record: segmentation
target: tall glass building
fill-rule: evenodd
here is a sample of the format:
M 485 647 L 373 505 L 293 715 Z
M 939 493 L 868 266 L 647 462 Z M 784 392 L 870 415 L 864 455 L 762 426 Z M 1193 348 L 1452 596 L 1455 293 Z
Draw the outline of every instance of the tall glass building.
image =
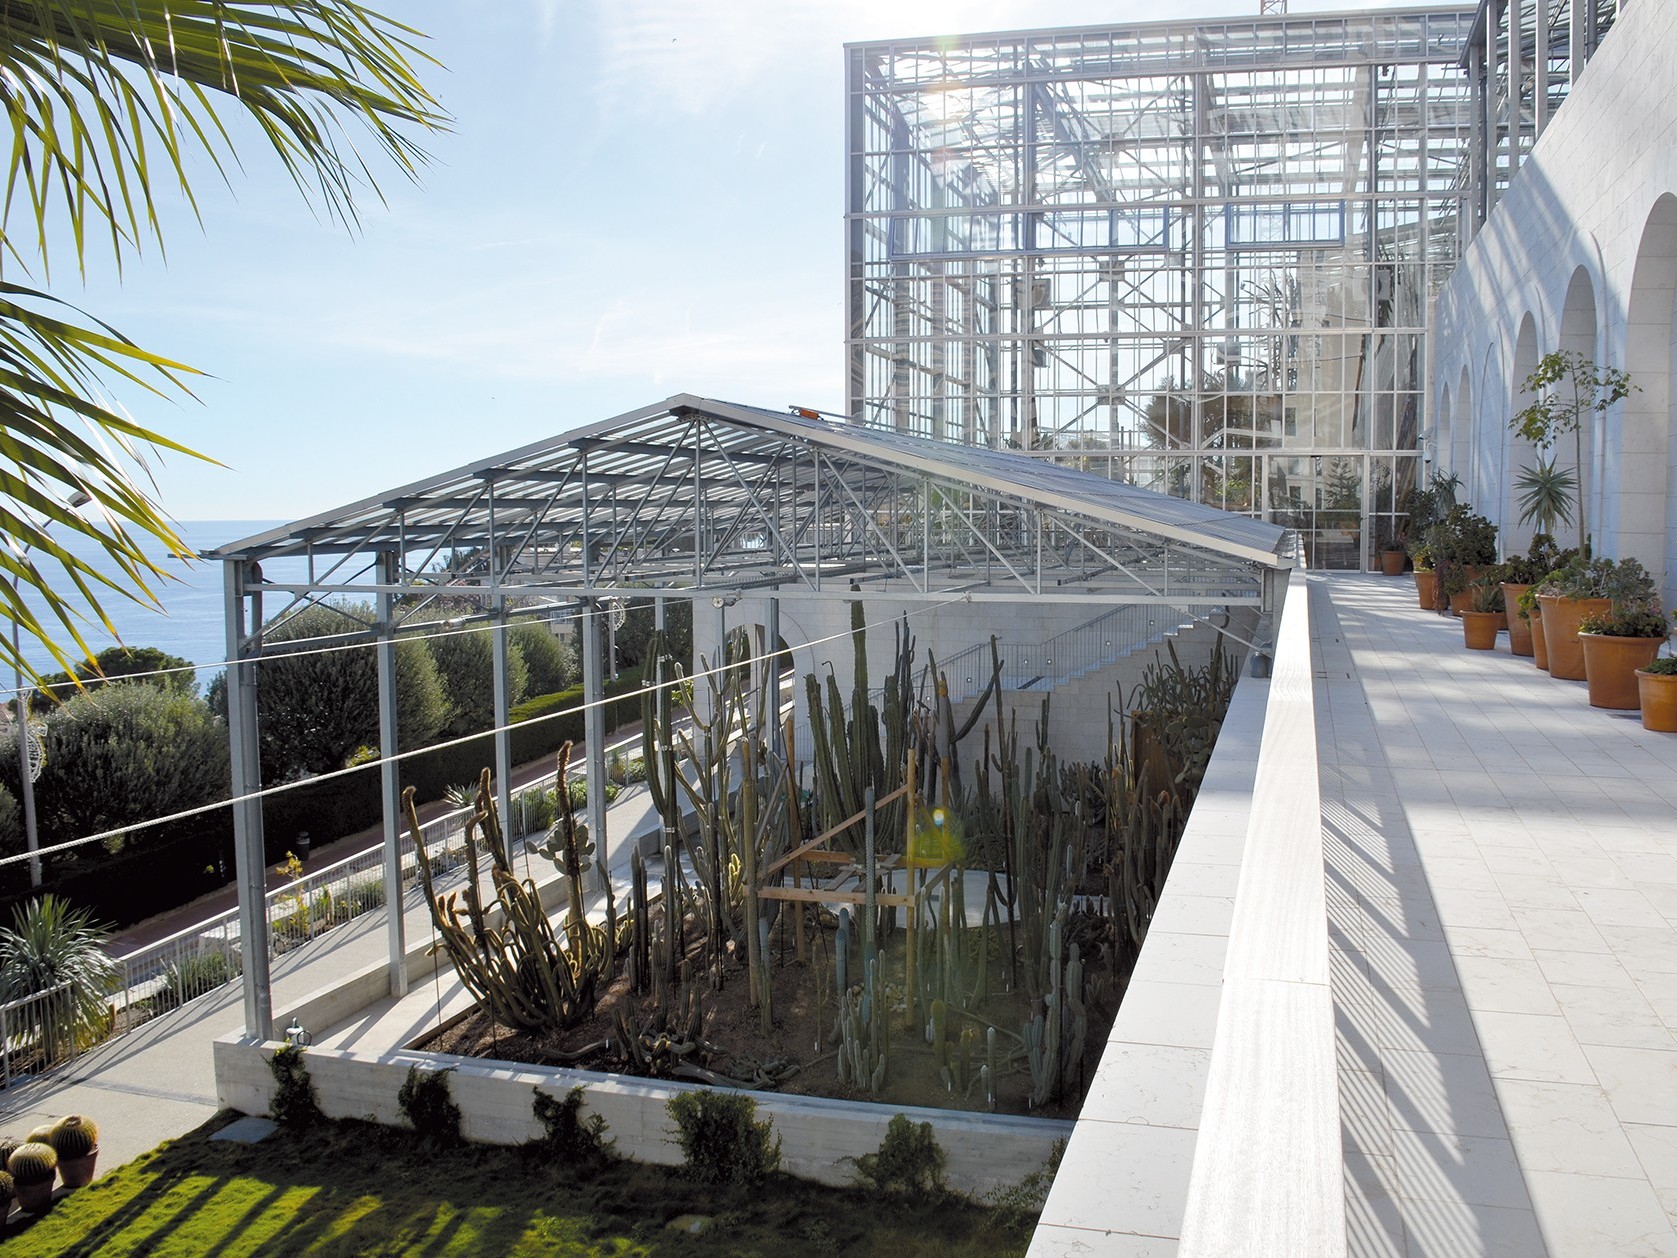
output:
M 855 421 L 944 440 L 1013 448 L 1299 529 L 1313 566 L 1361 568 L 1400 525 L 1396 510 L 1425 457 L 1426 331 L 1431 300 L 1454 266 L 1480 203 L 1473 150 L 1486 111 L 1475 106 L 1475 65 L 1463 56 L 1477 16 L 1471 6 L 1026 32 L 853 44 L 847 50 L 848 412 Z

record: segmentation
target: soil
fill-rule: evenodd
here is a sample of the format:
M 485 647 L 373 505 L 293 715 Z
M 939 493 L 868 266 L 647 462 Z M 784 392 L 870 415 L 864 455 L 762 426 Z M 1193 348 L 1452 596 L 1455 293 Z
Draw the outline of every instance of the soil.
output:
M 890 1028 L 886 1085 L 879 1095 L 842 1083 L 838 1077 L 833 968 L 835 930 L 829 918 L 818 924 L 806 913 L 806 960 L 797 959 L 787 925 L 794 915 L 785 913 L 771 939 L 773 1026 L 765 1033 L 759 1010 L 752 1007 L 743 957 L 726 959 L 721 990 L 713 990 L 702 974 L 695 982 L 703 1018 L 701 1039 L 717 1049 L 699 1064 L 717 1074 L 748 1081 L 767 1063 L 790 1063 L 798 1069 L 772 1089 L 785 1093 L 981 1112 L 988 1109 L 977 1072 L 984 1059 L 983 1028 L 977 1021 L 954 1016 L 952 1039 L 969 1021 L 979 1033 L 967 1092 L 948 1087 L 924 1031 L 912 1031 L 899 1011 Z M 600 997 L 594 1016 L 558 1037 L 544 1040 L 500 1026 L 481 1010 L 418 1044 L 427 1050 L 521 1063 L 633 1074 L 613 1044 L 615 1008 L 623 1007 L 633 1023 L 635 1010 L 650 1008 L 651 997 L 634 995 L 627 975 L 620 975 Z M 1081 1077 L 1074 1093 L 1036 1111 L 1029 1108 L 1030 1079 L 1022 1058 L 1016 1069 L 1001 1068 L 997 1091 L 997 1111 L 1053 1118 L 1075 1118 L 1099 1059 L 1116 1012 L 1118 983 L 1087 981 L 1087 1023 Z M 1023 1026 L 1029 1001 L 1023 991 L 993 992 L 977 1012 L 1003 1030 L 998 1036 L 1002 1054 Z M 902 933 L 887 941 L 885 972 L 888 992 L 900 993 Z M 992 988 L 1007 978 L 1000 940 L 988 940 Z

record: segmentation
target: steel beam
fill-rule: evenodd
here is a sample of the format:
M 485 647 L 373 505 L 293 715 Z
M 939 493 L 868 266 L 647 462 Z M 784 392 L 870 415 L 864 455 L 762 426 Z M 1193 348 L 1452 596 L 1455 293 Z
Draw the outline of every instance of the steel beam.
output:
M 389 592 L 381 592 L 376 599 L 379 639 L 376 648 L 380 750 L 381 754 L 380 781 L 383 834 L 383 878 L 385 893 L 388 981 L 391 996 L 401 997 L 408 992 L 405 934 L 403 877 L 402 796 L 399 762 L 392 758 L 398 754 L 399 736 L 396 667 L 396 645 L 393 620 L 395 601 Z M 400 558 L 387 551 L 380 563 L 391 575 Z
M 224 562 L 224 610 L 228 666 L 226 680 L 240 936 L 244 990 L 245 1036 L 265 1041 L 273 1038 L 271 979 L 266 894 L 266 867 L 261 799 L 257 798 L 261 783 L 255 662 L 246 637 L 246 597 L 251 597 L 251 622 L 261 627 L 260 593 L 247 596 L 245 564 L 237 559 Z

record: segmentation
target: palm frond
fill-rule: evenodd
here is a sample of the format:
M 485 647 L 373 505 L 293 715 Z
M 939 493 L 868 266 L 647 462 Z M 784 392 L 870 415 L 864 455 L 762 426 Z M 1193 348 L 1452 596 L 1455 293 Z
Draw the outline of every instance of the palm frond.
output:
M 187 169 L 196 155 L 206 156 L 224 179 L 239 162 L 230 115 L 248 116 L 301 190 L 346 224 L 354 224 L 356 194 L 378 188 L 350 133 L 359 127 L 406 176 L 414 175 L 425 156 L 409 133 L 440 128 L 445 120 L 416 75 L 413 64 L 431 62 L 414 30 L 350 0 L 0 0 L 0 97 L 4 97 L 13 142 L 0 205 L 0 262 L 49 264 L 52 231 L 67 229 L 77 265 L 103 240 L 118 263 L 147 240 L 163 244 L 156 193 L 171 180 L 196 212 Z M 130 420 L 106 394 L 106 385 L 183 394 L 190 368 L 142 349 L 106 325 L 72 318 L 47 293 L 0 281 L 0 583 L 0 604 L 22 633 L 40 641 L 62 668 L 91 653 L 82 631 L 95 626 L 115 635 L 100 598 L 112 594 L 155 602 L 155 583 L 168 575 L 156 555 L 186 556 L 185 546 L 157 502 L 147 459 L 165 451 L 204 457 Z M 8 641 L 0 642 L 0 659 L 39 681 Z M 74 553 L 77 538 L 89 540 L 107 562 L 91 563 Z M 85 494 L 91 509 L 85 516 L 67 506 Z
M 1577 476 L 1569 470 L 1557 467 L 1553 459 L 1540 459 L 1536 464 L 1521 470 L 1516 480 L 1522 522 L 1534 524 L 1540 533 L 1554 534 L 1557 525 L 1573 524 Z

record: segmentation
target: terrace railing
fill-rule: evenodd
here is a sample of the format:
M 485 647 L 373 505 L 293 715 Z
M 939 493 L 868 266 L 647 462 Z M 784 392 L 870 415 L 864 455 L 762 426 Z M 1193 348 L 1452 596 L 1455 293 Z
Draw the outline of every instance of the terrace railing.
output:
M 0 1087 L 8 1087 L 25 1078 L 48 1071 L 73 1059 L 76 1054 L 77 1042 L 73 989 L 67 984 L 0 1005 Z

